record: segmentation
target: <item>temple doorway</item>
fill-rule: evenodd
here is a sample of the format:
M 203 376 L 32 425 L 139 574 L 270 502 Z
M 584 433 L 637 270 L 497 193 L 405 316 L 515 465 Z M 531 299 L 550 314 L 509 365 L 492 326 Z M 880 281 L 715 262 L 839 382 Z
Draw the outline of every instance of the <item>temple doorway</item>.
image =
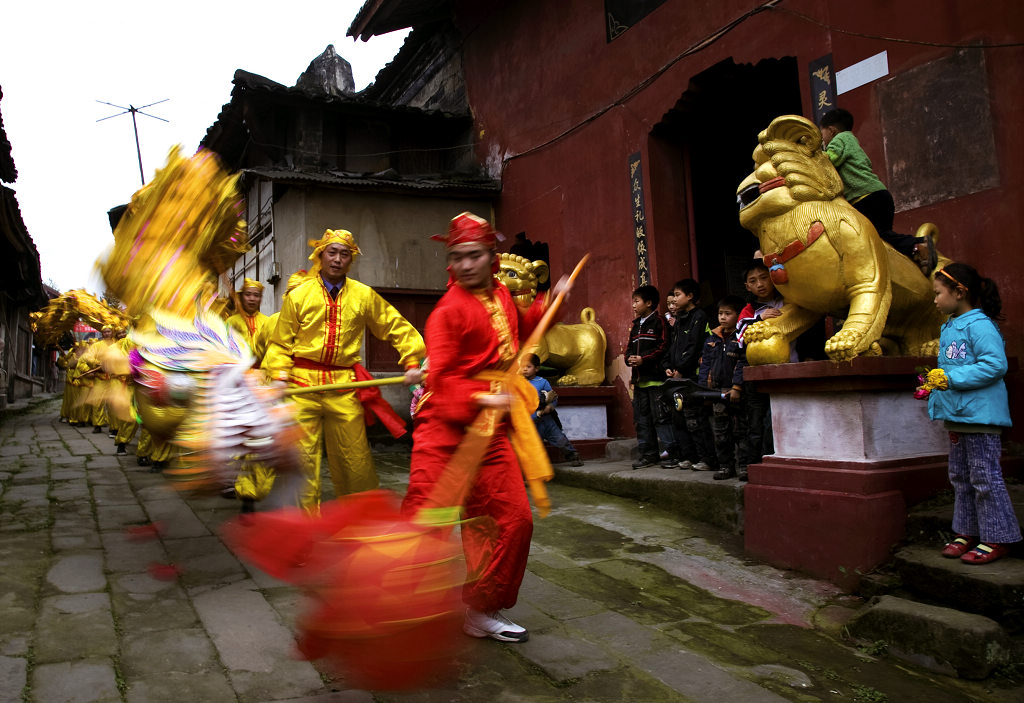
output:
M 679 186 L 686 207 L 677 209 L 688 220 L 678 231 L 689 233 L 690 269 L 702 285 L 702 307 L 713 306 L 717 299 L 727 294 L 743 294 L 742 271 L 758 247 L 755 237 L 739 225 L 735 193 L 737 186 L 752 170 L 752 153 L 757 143 L 757 136 L 777 115 L 802 113 L 798 66 L 794 56 L 778 59 L 765 59 L 755 64 L 737 64 L 727 59 L 694 76 L 680 99 L 651 132 L 652 148 L 667 149 L 682 161 L 683 182 Z

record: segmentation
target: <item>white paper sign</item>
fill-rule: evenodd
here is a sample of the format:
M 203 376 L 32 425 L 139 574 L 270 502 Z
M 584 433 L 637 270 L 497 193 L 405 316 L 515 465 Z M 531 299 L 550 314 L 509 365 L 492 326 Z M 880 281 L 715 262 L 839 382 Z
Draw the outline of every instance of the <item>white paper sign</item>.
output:
M 835 73 L 837 96 L 882 77 L 888 74 L 887 52 L 884 51 L 876 55 L 863 60 Z

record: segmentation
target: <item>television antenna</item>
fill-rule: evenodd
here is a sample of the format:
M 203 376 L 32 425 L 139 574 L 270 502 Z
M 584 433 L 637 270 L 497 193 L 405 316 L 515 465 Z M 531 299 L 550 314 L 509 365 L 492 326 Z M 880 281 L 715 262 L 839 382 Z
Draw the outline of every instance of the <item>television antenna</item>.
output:
M 131 114 L 132 118 L 136 144 L 140 174 L 142 185 L 145 185 L 145 181 L 140 148 L 136 117 L 136 113 L 166 122 L 170 121 L 142 111 L 157 104 L 167 102 L 168 98 L 136 108 L 130 104 L 126 107 L 99 100 L 96 101 L 119 109 L 123 111 L 100 119 L 96 122 L 102 121 L 126 114 Z

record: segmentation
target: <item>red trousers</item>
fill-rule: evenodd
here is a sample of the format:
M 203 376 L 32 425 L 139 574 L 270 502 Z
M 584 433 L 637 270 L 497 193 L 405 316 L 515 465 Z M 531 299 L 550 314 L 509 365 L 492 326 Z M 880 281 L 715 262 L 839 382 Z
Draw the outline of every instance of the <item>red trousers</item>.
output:
M 470 519 L 462 528 L 463 546 L 470 578 L 463 590 L 463 600 L 470 608 L 486 612 L 509 608 L 515 605 L 525 571 L 533 528 L 532 515 L 520 467 L 506 434 L 499 430 L 489 445 L 464 508 L 465 517 Z M 401 509 L 411 515 L 423 504 L 465 433 L 465 427 L 430 418 L 419 421 L 414 431 L 409 487 Z

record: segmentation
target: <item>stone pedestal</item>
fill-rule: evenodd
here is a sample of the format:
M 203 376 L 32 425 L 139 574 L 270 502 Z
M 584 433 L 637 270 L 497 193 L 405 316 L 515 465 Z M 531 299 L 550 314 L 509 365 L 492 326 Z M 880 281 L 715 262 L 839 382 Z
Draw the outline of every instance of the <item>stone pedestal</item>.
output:
M 929 421 L 926 402 L 913 399 L 917 366 L 934 366 L 935 358 L 858 358 L 851 363 L 809 362 L 748 368 L 744 375 L 771 398 L 775 453 L 749 468 L 749 482 L 745 490 L 745 548 L 751 554 L 774 565 L 802 570 L 848 589 L 855 588 L 860 576 L 889 558 L 891 547 L 903 538 L 907 508 L 947 486 L 947 436 L 940 423 Z
M 554 388 L 558 396 L 558 415 L 566 435 L 584 459 L 592 459 L 603 458 L 608 440 L 608 408 L 615 399 L 615 389 L 611 386 L 568 386 Z M 553 461 L 560 461 L 562 457 L 552 456 Z

